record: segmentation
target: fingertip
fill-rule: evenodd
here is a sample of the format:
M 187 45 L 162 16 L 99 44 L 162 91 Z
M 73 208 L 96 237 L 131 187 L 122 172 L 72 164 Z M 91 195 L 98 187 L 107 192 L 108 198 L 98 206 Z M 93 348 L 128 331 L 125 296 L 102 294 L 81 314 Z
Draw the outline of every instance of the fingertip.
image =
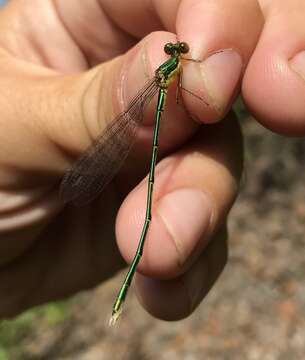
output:
M 145 241 L 144 250 L 139 264 L 137 270 L 143 274 L 153 277 L 163 279 L 168 279 L 177 275 L 183 269 L 179 269 L 179 264 L 177 250 L 162 220 L 153 212 L 152 220 L 149 227 Z M 145 220 L 147 187 L 147 182 L 143 181 L 140 185 L 135 188 L 127 197 L 124 201 L 118 213 L 116 225 L 116 236 L 121 254 L 129 265 L 135 255 Z M 157 191 L 155 191 L 156 197 L 158 196 Z
M 188 42 L 190 46 L 190 53 L 188 57 L 201 62 L 185 64 L 184 81 L 183 86 L 202 99 L 201 103 L 194 97 L 187 93 L 183 94 L 188 111 L 201 123 L 213 123 L 223 119 L 231 106 L 234 99 L 240 91 L 241 79 L 244 69 L 254 49 L 263 24 L 263 17 L 257 1 L 241 2 L 237 0 L 231 1 L 229 7 L 226 0 L 214 1 L 187 0 L 181 2 L 177 17 L 177 31 L 179 39 Z M 247 36 L 239 29 L 247 27 Z
M 214 123 L 224 118 L 240 88 L 240 81 L 244 65 L 241 55 L 235 49 L 227 48 L 211 54 L 201 62 L 190 62 L 184 64 L 183 81 L 183 95 L 187 108 L 190 109 L 191 114 L 204 123 Z
M 152 208 L 152 218 L 145 243 L 144 252 L 139 265 L 139 270 L 145 275 L 163 279 L 170 279 L 181 274 L 193 264 L 207 244 L 214 230 L 225 218 L 236 196 L 242 165 L 240 135 L 239 129 L 234 119 L 210 127 L 197 136 L 185 149 L 162 160 L 156 168 Z M 147 177 L 129 194 L 123 203 L 118 214 L 116 228 L 117 239 L 120 250 L 127 263 L 131 262 L 135 253 L 145 219 L 147 188 Z
M 305 9 L 304 2 L 294 1 L 271 2 L 263 9 L 265 16 L 265 23 L 263 31 L 244 76 L 242 87 L 242 91 L 245 102 L 257 119 L 266 127 L 281 134 L 293 136 L 303 136 L 305 132 L 305 57 L 304 53 L 305 45 L 305 38 L 303 14 Z
M 296 72 L 288 58 L 276 53 L 277 52 L 270 47 L 275 46 L 273 42 L 270 46 L 266 45 L 257 50 L 248 67 L 243 81 L 242 92 L 245 103 L 251 112 L 261 124 L 273 131 L 284 135 L 295 136 L 303 136 L 305 133 L 305 80 Z
M 195 260 L 208 242 L 214 210 L 214 204 L 210 196 L 199 190 L 190 188 L 183 188 L 173 189 L 166 189 L 165 186 L 175 165 L 173 163 L 157 172 L 152 211 L 152 217 L 145 242 L 144 251 L 138 268 L 141 273 L 158 279 L 171 279 L 183 273 Z M 147 178 L 130 193 L 121 206 L 117 219 L 116 232 L 120 251 L 127 262 L 130 264 L 135 254 L 145 220 L 145 215 L 147 188 Z

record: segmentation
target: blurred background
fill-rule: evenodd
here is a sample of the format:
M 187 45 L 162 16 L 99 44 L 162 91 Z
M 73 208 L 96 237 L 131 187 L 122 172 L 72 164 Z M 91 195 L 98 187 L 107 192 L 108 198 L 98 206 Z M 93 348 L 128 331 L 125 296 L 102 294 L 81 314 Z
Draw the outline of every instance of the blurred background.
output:
M 122 319 L 117 327 L 107 327 L 113 300 L 121 283 L 123 273 L 100 287 L 62 302 L 48 304 L 28 311 L 13 320 L 0 322 L 0 360 L 76 359 L 87 360 L 164 360 L 299 360 L 305 359 L 305 259 L 304 253 L 305 211 L 305 144 L 304 139 L 289 139 L 273 134 L 259 125 L 252 119 L 239 101 L 235 106 L 245 135 L 245 172 L 241 193 L 232 211 L 229 224 L 230 236 L 230 253 L 229 262 L 219 281 L 196 311 L 188 318 L 182 321 L 169 323 L 153 319 L 140 308 L 131 289 Z

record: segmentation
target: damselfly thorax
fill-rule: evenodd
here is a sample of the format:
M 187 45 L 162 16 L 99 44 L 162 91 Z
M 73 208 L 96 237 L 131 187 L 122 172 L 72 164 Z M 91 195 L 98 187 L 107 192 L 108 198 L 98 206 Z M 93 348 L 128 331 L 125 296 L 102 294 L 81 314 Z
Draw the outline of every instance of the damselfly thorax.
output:
M 165 53 L 171 56 L 168 60 L 163 63 L 155 72 L 155 80 L 160 88 L 167 89 L 171 82 L 180 74 L 181 68 L 181 63 L 180 59 L 181 55 L 187 53 L 189 50 L 189 46 L 184 42 L 178 42 L 175 44 L 171 43 L 167 43 L 164 47 Z

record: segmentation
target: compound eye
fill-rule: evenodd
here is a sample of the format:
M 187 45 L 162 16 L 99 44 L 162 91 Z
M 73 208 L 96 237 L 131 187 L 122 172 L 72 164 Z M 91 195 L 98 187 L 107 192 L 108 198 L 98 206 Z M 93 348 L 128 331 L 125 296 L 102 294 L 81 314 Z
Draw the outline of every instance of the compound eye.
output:
M 182 42 L 179 44 L 180 50 L 180 52 L 186 54 L 184 53 L 188 53 L 190 49 L 189 50 L 189 46 L 186 42 Z
M 165 53 L 169 55 L 171 55 L 173 51 L 173 44 L 171 43 L 167 43 L 166 45 L 165 43 L 164 49 Z

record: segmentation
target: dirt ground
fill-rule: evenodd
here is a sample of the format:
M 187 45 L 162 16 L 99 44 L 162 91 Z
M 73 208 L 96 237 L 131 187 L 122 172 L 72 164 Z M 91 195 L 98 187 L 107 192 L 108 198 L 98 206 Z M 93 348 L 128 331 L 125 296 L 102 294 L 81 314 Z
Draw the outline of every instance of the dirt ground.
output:
M 303 139 L 289 139 L 275 135 L 248 119 L 243 126 L 246 137 L 246 168 L 241 194 L 232 212 L 230 220 L 230 255 L 229 262 L 220 280 L 193 315 L 184 321 L 169 323 L 153 319 L 141 309 L 132 292 L 128 298 L 123 319 L 116 328 L 108 328 L 109 311 L 121 280 L 121 275 L 101 287 L 80 296 L 70 305 L 69 316 L 54 327 L 50 327 L 37 319 L 33 331 L 22 338 L 21 359 L 128 360 L 202 360 L 305 360 L 305 257 L 304 253 L 305 191 L 305 143 Z

